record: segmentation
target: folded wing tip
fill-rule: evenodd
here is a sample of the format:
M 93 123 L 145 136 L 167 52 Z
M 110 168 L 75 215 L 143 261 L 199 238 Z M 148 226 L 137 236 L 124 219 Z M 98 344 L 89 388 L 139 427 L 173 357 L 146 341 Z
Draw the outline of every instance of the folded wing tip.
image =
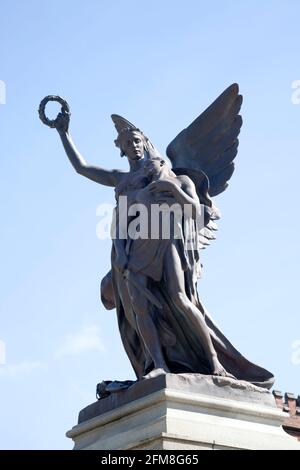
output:
M 233 96 L 235 96 L 240 102 L 240 107 L 243 101 L 243 95 L 239 94 L 239 86 L 237 82 L 233 83 L 228 87 L 226 91 Z
M 238 83 L 235 82 L 231 84 L 228 88 L 229 89 L 233 91 L 231 92 L 235 92 L 237 95 L 239 92 L 239 87 Z

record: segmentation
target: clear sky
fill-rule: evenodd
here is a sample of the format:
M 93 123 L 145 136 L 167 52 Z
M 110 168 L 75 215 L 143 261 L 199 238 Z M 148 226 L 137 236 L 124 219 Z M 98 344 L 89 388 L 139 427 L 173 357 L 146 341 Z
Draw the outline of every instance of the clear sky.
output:
M 71 107 L 71 131 L 76 144 L 89 162 L 108 168 L 127 168 L 114 145 L 115 132 L 110 117 L 111 112 L 123 115 L 143 129 L 162 153 L 173 137 L 199 114 L 231 83 L 238 82 L 244 98 L 242 112 L 244 121 L 235 171 L 228 190 L 216 199 L 223 216 L 219 224 L 218 240 L 203 254 L 204 278 L 199 285 L 200 297 L 221 328 L 239 350 L 251 360 L 271 370 L 276 376 L 276 389 L 300 394 L 299 224 L 300 106 L 292 102 L 292 83 L 300 78 L 299 46 L 300 42 L 299 22 L 300 6 L 299 1 L 177 0 L 126 0 L 71 0 L 44 2 L 37 0 L 2 0 L 0 6 L 0 79 L 6 84 L 6 104 L 0 104 L 1 211 L 0 338 L 5 344 L 6 364 L 0 365 L 0 447 L 10 449 L 72 448 L 64 433 L 75 424 L 79 410 L 94 400 L 96 384 L 101 380 L 135 378 L 121 344 L 114 311 L 106 311 L 99 300 L 99 285 L 110 264 L 110 241 L 96 238 L 96 207 L 102 203 L 114 203 L 113 190 L 96 184 L 77 175 L 66 158 L 56 132 L 42 125 L 37 114 L 38 103 L 46 94 L 59 94 L 66 97 Z

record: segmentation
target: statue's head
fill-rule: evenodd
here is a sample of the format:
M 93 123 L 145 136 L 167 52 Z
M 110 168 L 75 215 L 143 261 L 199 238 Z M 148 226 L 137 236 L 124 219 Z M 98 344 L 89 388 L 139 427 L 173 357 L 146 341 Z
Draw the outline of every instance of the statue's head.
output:
M 145 151 L 147 151 L 147 142 L 145 137 L 143 133 L 139 129 L 135 128 L 136 129 L 130 128 L 124 128 L 119 132 L 118 137 L 115 141 L 116 146 L 120 149 L 120 153 L 122 157 L 127 156 L 131 160 L 138 160 L 144 157 Z
M 159 157 L 156 157 L 152 158 L 148 158 L 144 165 L 144 170 L 147 176 L 150 180 L 163 174 L 166 176 L 175 176 L 175 175 L 172 171 L 170 165 L 163 159 Z
M 131 160 L 139 160 L 143 158 L 146 153 L 148 157 L 151 155 L 158 155 L 157 151 L 149 140 L 142 131 L 135 126 L 124 118 L 115 114 L 111 116 L 116 128 L 118 135 L 117 139 L 115 140 L 115 144 L 120 150 L 121 157 L 126 156 Z

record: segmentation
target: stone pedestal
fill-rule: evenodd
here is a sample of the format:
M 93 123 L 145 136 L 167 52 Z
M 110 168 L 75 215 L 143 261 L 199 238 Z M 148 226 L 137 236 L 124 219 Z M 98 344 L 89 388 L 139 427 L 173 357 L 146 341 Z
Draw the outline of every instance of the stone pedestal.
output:
M 166 374 L 168 375 L 138 382 L 127 389 L 117 392 L 86 407 L 80 412 L 78 424 L 68 431 L 67 436 L 73 439 L 75 445 L 74 449 L 99 450 L 163 450 L 240 449 L 300 449 L 300 443 L 294 438 L 288 435 L 282 428 L 285 414 L 276 407 L 273 395 L 269 392 L 245 382 L 227 378 L 194 374 Z

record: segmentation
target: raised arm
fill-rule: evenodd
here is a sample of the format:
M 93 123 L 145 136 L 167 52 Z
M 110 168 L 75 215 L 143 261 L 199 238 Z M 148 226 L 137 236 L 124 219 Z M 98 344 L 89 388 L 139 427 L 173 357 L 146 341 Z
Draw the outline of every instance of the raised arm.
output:
M 56 122 L 57 122 L 56 128 L 58 132 L 67 155 L 72 165 L 77 173 L 90 179 L 100 184 L 108 186 L 116 186 L 126 172 L 119 170 L 107 170 L 100 167 L 89 165 L 78 151 L 73 141 L 69 132 L 69 127 L 70 115 L 66 113 L 60 113 L 57 118 Z

